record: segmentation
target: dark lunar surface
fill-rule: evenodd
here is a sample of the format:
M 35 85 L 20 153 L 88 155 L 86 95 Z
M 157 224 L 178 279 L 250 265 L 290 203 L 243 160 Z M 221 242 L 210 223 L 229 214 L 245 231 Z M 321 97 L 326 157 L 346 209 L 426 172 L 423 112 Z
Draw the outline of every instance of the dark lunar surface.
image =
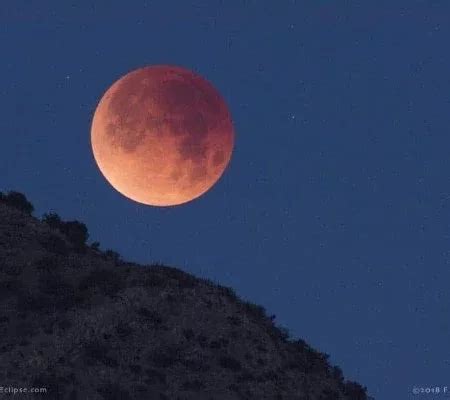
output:
M 289 339 L 285 331 L 275 326 L 272 317 L 268 317 L 262 307 L 242 301 L 229 288 L 196 278 L 177 269 L 158 265 L 142 266 L 122 261 L 115 252 L 98 250 L 96 245 L 80 245 L 80 226 L 72 222 L 70 231 L 65 232 L 22 211 L 0 202 L 0 381 L 2 386 L 47 388 L 45 399 L 86 400 L 142 399 L 229 400 L 238 399 L 367 400 L 365 390 L 358 384 L 344 380 L 340 369 L 329 364 L 325 355 L 314 350 L 303 341 Z
M 214 130 L 224 113 L 228 118 L 228 111 L 224 109 L 222 102 L 216 89 L 208 82 L 190 71 L 170 66 L 154 66 L 149 68 L 144 68 L 134 71 L 120 79 L 115 85 L 116 90 L 112 96 L 108 109 L 109 114 L 117 117 L 119 123 L 108 123 L 108 131 L 114 142 L 128 152 L 132 152 L 141 145 L 149 128 L 156 128 L 157 134 L 169 133 L 176 136 L 180 135 L 184 136 L 179 149 L 180 155 L 185 159 L 201 162 L 205 157 L 207 146 L 205 141 Z M 161 130 L 161 126 L 165 126 L 169 129 Z

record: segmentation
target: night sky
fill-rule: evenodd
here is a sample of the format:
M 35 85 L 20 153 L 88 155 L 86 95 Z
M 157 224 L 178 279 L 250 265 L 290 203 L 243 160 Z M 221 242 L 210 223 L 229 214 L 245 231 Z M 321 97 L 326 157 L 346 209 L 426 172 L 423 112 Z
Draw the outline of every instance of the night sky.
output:
M 35 206 L 37 216 L 52 210 L 65 219 L 85 221 L 92 240 L 99 240 L 103 249 L 115 249 L 126 259 L 143 263 L 162 262 L 234 288 L 239 296 L 262 305 L 296 338 L 301 337 L 318 350 L 331 354 L 330 361 L 341 366 L 347 378 L 361 382 L 376 399 L 410 399 L 413 385 L 450 385 L 449 303 L 450 221 L 449 145 L 450 96 L 450 3 L 446 1 L 235 1 L 38 1 L 2 0 L 0 7 L 0 110 L 0 191 L 17 190 L 24 192 Z M 155 208 L 134 203 L 115 191 L 102 176 L 93 158 L 90 141 L 90 125 L 97 102 L 111 84 L 132 69 L 153 64 L 174 64 L 189 68 L 211 81 L 225 98 L 233 118 L 236 135 L 235 149 L 230 165 L 216 186 L 199 199 L 176 208 Z

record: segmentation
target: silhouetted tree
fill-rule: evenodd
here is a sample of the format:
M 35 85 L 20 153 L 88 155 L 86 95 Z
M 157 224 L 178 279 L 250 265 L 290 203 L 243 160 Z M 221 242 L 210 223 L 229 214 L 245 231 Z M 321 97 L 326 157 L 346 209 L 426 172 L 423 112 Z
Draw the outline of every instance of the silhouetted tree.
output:
M 62 255 L 66 255 L 69 253 L 69 249 L 67 245 L 65 240 L 59 236 L 55 234 L 52 233 L 41 237 L 40 242 L 43 247 L 48 251 L 52 253 Z
M 351 400 L 367 400 L 367 389 L 359 384 L 355 382 L 351 381 L 346 381 L 344 384 L 344 394 Z
M 100 243 L 98 241 L 94 241 L 96 242 L 91 243 L 90 247 L 94 250 L 98 251 L 100 246 Z
M 221 367 L 235 371 L 237 371 L 241 370 L 242 366 L 239 360 L 229 356 L 222 356 L 219 360 L 219 364 Z
M 34 211 L 34 207 L 27 199 L 25 195 L 19 192 L 13 191 L 9 191 L 6 195 L 0 192 L 0 202 L 1 202 L 7 205 L 15 208 L 21 211 L 31 215 Z
M 333 378 L 342 384 L 344 379 L 342 370 L 341 369 L 339 366 L 333 366 L 332 370 L 332 374 Z
M 43 215 L 42 221 L 49 225 L 49 226 L 62 232 L 67 238 L 75 247 L 76 249 L 81 250 L 85 248 L 88 237 L 88 230 L 85 224 L 75 220 L 66 222 L 61 219 L 58 214 L 54 213 L 49 213 Z
M 98 269 L 92 271 L 81 280 L 78 287 L 78 290 L 85 292 L 96 290 L 108 296 L 114 296 L 124 285 L 123 277 L 117 270 L 105 269 Z M 83 296 L 86 298 L 86 294 L 84 292 Z
M 62 231 L 67 237 L 72 244 L 79 249 L 86 247 L 86 242 L 88 238 L 88 230 L 85 224 L 78 221 L 67 221 L 69 222 L 64 222 L 61 228 Z
M 57 213 L 47 213 L 43 215 L 42 220 L 43 222 L 47 224 L 51 227 L 57 229 L 61 229 L 63 222 Z
M 320 394 L 319 399 L 320 400 L 335 400 L 340 398 L 339 394 L 334 390 L 327 388 Z
M 106 250 L 104 254 L 105 258 L 111 260 L 115 262 L 119 262 L 121 257 L 120 258 L 120 254 L 112 250 L 108 249 L 109 250 Z
M 310 347 L 303 339 L 298 339 L 291 342 L 293 350 L 293 354 L 295 359 L 291 366 L 302 370 L 306 373 L 326 374 L 330 374 L 330 366 L 328 362 L 329 354 L 319 352 Z
M 280 338 L 284 341 L 287 341 L 289 338 L 290 334 L 288 329 L 284 327 L 279 327 L 277 328 L 279 333 Z

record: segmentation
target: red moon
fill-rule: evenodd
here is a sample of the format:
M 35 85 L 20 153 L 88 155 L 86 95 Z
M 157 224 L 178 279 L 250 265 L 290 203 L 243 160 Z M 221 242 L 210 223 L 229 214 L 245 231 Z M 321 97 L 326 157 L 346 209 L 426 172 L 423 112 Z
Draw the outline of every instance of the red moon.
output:
M 234 144 L 234 132 L 232 120 L 227 105 L 219 93 L 208 81 L 191 71 L 177 66 L 159 65 L 134 70 L 118 80 L 106 91 L 95 110 L 91 130 L 91 141 L 94 157 L 100 170 L 108 182 L 123 195 L 139 203 L 156 206 L 171 206 L 185 203 L 199 197 L 211 188 L 221 177 L 230 160 Z

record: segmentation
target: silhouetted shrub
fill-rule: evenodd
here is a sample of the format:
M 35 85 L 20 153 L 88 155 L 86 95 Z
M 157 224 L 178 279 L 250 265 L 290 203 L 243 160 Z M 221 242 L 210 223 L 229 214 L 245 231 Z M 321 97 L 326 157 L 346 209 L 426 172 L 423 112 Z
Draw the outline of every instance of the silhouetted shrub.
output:
M 142 369 L 140 365 L 130 365 L 129 367 L 130 371 L 134 374 L 140 374 Z
M 119 339 L 124 340 L 133 333 L 133 331 L 129 325 L 121 321 L 119 323 L 116 328 L 116 332 L 119 338 Z
M 219 365 L 224 368 L 234 371 L 240 371 L 242 367 L 240 361 L 232 357 L 228 356 L 224 356 L 219 359 Z
M 58 328 L 64 331 L 68 329 L 73 326 L 73 322 L 68 319 L 63 319 L 58 322 Z
M 336 391 L 332 389 L 326 388 L 328 389 L 324 389 L 322 393 L 320 394 L 319 399 L 320 400 L 335 400 L 340 398 L 339 393 Z
M 237 381 L 240 382 L 250 382 L 255 380 L 255 378 L 253 374 L 249 371 L 245 371 L 243 372 L 237 376 Z
M 150 363 L 159 368 L 168 368 L 176 364 L 179 360 L 179 354 L 178 349 L 170 347 L 166 348 L 161 348 L 157 349 L 152 353 L 150 354 L 149 359 Z
M 53 271 L 57 269 L 58 265 L 58 258 L 52 255 L 46 255 L 37 261 L 36 265 L 38 269 L 46 271 Z
M 188 288 L 192 288 L 197 286 L 197 279 L 191 275 L 180 270 L 176 268 L 165 266 L 160 265 L 162 264 L 151 264 L 151 268 L 159 269 L 163 272 L 164 276 L 175 281 L 178 287 L 183 289 Z
M 104 252 L 104 257 L 106 260 L 110 260 L 116 263 L 120 261 L 121 257 L 120 254 L 110 249 L 109 249 Z
M 233 331 L 229 332 L 229 337 L 232 339 L 237 340 L 241 335 L 241 333 L 237 330 L 231 330 Z
M 62 255 L 66 255 L 69 253 L 69 249 L 64 239 L 55 234 L 50 233 L 44 236 L 40 239 L 40 243 L 45 250 L 52 253 Z
M 206 336 L 202 334 L 199 334 L 197 338 L 197 340 L 201 347 L 204 348 L 206 346 L 207 342 L 208 341 Z
M 122 287 L 124 283 L 121 276 L 113 270 L 101 269 L 97 269 L 92 271 L 80 281 L 79 286 L 79 290 L 84 291 L 94 289 L 98 290 L 104 294 L 111 296 L 115 295 Z
M 287 341 L 289 338 L 290 334 L 288 329 L 284 327 L 279 327 L 275 328 L 277 329 L 280 339 L 284 340 L 282 341 Z
M 53 322 L 54 321 L 48 320 L 41 325 L 41 326 L 44 333 L 48 335 L 53 335 L 53 334 L 55 330 L 55 326 Z
M 101 364 L 113 368 L 118 366 L 118 362 L 108 354 L 110 347 L 96 339 L 92 341 L 87 343 L 83 346 L 83 357 L 86 364 L 91 365 L 97 365 Z
M 25 321 L 18 324 L 14 327 L 14 330 L 15 340 L 20 341 L 31 338 L 33 336 L 37 333 L 35 328 L 32 323 L 28 321 Z
M 256 346 L 256 348 L 259 352 L 263 352 L 266 353 L 268 351 L 266 347 L 264 345 L 260 344 Z
M 79 398 L 78 393 L 74 388 L 69 395 L 68 400 L 78 400 Z
M 52 228 L 56 229 L 60 229 L 61 225 L 62 227 L 63 222 L 57 213 L 47 213 L 45 214 L 44 214 L 41 220 Z
M 166 376 L 163 372 L 153 368 L 149 368 L 145 370 L 146 378 L 145 382 L 149 385 L 157 384 L 160 383 L 165 384 L 166 382 Z
M 198 380 L 194 380 L 192 381 L 187 381 L 183 383 L 182 388 L 182 389 L 186 390 L 195 391 L 199 391 L 205 387 L 204 383 Z
M 1 280 L 0 283 L 0 301 L 5 299 L 11 297 L 15 296 L 20 290 L 22 285 L 20 281 L 15 279 L 10 279 L 12 280 Z
M 241 319 L 237 316 L 232 315 L 234 316 L 227 316 L 227 320 L 229 321 L 231 325 L 237 326 L 241 325 L 242 322 Z
M 220 349 L 222 347 L 222 343 L 221 342 L 217 340 L 214 340 L 210 342 L 209 347 L 212 349 Z
M 232 300 L 236 300 L 237 298 L 237 296 L 235 292 L 232 288 L 219 285 L 216 285 L 220 293 Z
M 78 221 L 67 221 L 69 222 L 64 222 L 61 228 L 62 232 L 65 234 L 68 239 L 78 250 L 82 249 L 86 246 L 86 242 L 88 238 L 88 230 L 85 224 Z
M 228 385 L 228 389 L 234 392 L 239 392 L 239 386 L 237 384 L 233 383 Z
M 191 340 L 195 335 L 194 331 L 190 328 L 186 329 L 183 329 L 183 336 L 184 336 L 186 340 Z
M 254 304 L 250 302 L 244 302 L 243 305 L 244 309 L 248 316 L 258 321 L 265 320 L 266 318 L 266 311 L 264 307 L 259 305 Z
M 328 362 L 329 355 L 324 353 L 319 352 L 310 347 L 303 339 L 299 339 L 289 344 L 292 346 L 292 354 L 294 358 L 290 362 L 288 367 L 292 369 L 297 369 L 305 373 L 312 373 L 326 375 L 330 375 L 330 366 Z
M 343 391 L 349 400 L 366 400 L 367 398 L 367 389 L 359 384 L 355 382 L 351 381 L 346 381 L 344 384 Z
M 49 213 L 43 215 L 42 221 L 54 229 L 57 229 L 66 236 L 66 237 L 74 246 L 78 251 L 82 250 L 85 248 L 88 237 L 88 230 L 85 224 L 78 221 L 62 221 L 58 214 L 54 213 Z
M 0 263 L 0 270 L 6 274 L 10 276 L 19 276 L 25 268 L 23 264 L 21 263 L 16 263 L 12 264 L 8 263 Z
M 262 375 L 263 381 L 274 381 L 278 380 L 279 376 L 275 371 L 271 370 L 266 372 Z
M 211 300 L 209 299 L 204 299 L 204 301 L 208 309 L 211 309 L 213 304 Z
M 154 262 L 150 264 L 149 263 L 148 268 L 158 269 L 157 270 L 163 271 L 167 269 L 168 268 L 174 269 L 174 268 L 166 266 L 166 265 L 160 262 Z
M 78 304 L 78 299 L 75 293 L 74 289 L 69 283 L 65 282 L 61 276 L 57 274 L 50 272 L 46 273 L 40 276 L 38 282 L 38 286 L 41 292 L 46 295 L 51 296 L 54 306 L 55 310 L 66 310 L 74 307 Z
M 54 310 L 55 306 L 54 304 L 54 300 L 49 296 L 41 294 L 35 294 L 28 291 L 19 291 L 17 297 L 17 309 L 19 313 L 24 313 L 26 314 L 35 312 L 38 313 L 46 313 L 50 311 Z
M 210 365 L 206 364 L 204 360 L 205 359 L 189 358 L 183 358 L 178 361 L 184 366 L 184 367 L 190 371 L 198 373 L 204 373 L 208 372 L 211 368 Z
M 97 392 L 106 400 L 132 400 L 132 398 L 129 393 L 122 388 L 119 384 L 115 383 L 110 383 L 108 384 L 102 385 L 97 388 Z
M 153 288 L 157 287 L 159 288 L 164 287 L 168 284 L 167 279 L 166 279 L 159 275 L 153 274 L 148 274 L 144 279 L 143 286 L 147 287 L 151 287 Z
M 162 323 L 162 319 L 161 315 L 156 312 L 152 311 L 147 308 L 143 307 L 142 307 L 137 310 L 137 313 L 142 321 L 153 324 L 154 325 L 159 325 Z
M 343 373 L 340 367 L 336 366 L 333 366 L 332 371 L 331 370 L 333 378 L 340 383 L 343 383 L 344 377 L 343 378 Z
M 0 194 L 0 202 L 1 202 L 7 205 L 15 208 L 27 214 L 32 214 L 34 210 L 33 206 L 27 199 L 25 195 L 19 192 L 13 191 L 9 191 L 6 195 L 1 193 Z

